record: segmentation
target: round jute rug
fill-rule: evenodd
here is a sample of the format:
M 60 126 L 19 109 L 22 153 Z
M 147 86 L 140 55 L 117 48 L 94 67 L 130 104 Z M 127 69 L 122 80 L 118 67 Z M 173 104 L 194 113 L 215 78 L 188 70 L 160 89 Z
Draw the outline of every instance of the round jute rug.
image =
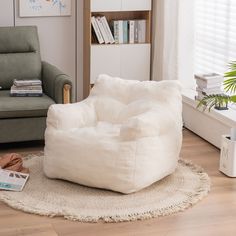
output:
M 203 172 L 202 168 L 194 165 L 184 160 L 180 160 L 176 172 L 151 186 L 137 193 L 126 195 L 109 191 L 91 188 L 60 180 L 52 180 L 45 177 L 42 168 L 42 155 L 32 155 L 25 160 L 24 165 L 30 169 L 30 178 L 22 192 L 16 192 L 0 191 L 0 200 L 12 207 L 27 212 L 51 217 L 60 216 L 70 220 L 77 220 L 83 222 L 97 222 L 101 220 L 105 222 L 115 222 L 141 220 L 168 215 L 184 210 L 196 203 L 209 193 L 210 187 L 210 180 L 207 174 Z

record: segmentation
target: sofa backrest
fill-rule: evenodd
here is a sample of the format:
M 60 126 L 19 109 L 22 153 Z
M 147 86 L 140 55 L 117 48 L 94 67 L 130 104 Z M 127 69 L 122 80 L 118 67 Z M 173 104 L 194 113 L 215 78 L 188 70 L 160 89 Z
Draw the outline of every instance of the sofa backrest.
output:
M 4 89 L 10 89 L 13 83 L 13 79 L 41 79 L 41 64 L 40 49 L 38 35 L 36 26 L 19 26 L 15 27 L 0 27 L 0 86 Z

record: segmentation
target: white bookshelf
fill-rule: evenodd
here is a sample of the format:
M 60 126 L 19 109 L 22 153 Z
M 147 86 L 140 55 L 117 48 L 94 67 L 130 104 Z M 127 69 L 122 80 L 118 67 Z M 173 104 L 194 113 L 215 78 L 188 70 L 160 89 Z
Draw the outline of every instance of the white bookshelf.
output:
M 152 0 L 84 0 L 84 97 L 88 96 L 90 89 L 98 75 L 106 73 L 112 76 L 116 76 L 129 79 L 146 80 L 150 80 L 151 40 L 151 32 Z M 109 22 L 113 20 L 129 20 L 146 19 L 146 43 L 126 44 L 99 44 L 93 41 L 92 37 L 91 16 L 100 16 L 104 14 Z

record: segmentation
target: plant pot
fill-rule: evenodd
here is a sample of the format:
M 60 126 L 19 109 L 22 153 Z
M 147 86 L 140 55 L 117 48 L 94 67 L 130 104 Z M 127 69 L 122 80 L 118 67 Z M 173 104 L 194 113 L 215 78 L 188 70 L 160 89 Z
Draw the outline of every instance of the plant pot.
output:
M 229 109 L 228 106 L 222 106 L 224 107 L 220 106 L 215 106 L 214 109 L 219 110 L 228 110 Z

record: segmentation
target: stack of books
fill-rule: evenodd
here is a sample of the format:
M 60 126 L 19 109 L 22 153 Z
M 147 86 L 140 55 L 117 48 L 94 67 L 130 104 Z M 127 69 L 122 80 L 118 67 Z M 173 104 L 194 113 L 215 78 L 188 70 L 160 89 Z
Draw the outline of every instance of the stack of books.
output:
M 14 83 L 11 88 L 10 93 L 11 96 L 22 97 L 39 97 L 43 95 L 42 86 L 42 82 L 39 80 L 14 80 Z
M 93 30 L 95 40 L 100 44 L 111 44 L 115 43 L 117 44 L 138 43 L 145 43 L 146 41 L 146 23 L 147 21 L 143 19 L 141 20 L 115 20 L 111 21 L 111 28 L 109 25 L 107 20 L 105 16 L 92 16 L 91 18 L 91 22 Z
M 222 75 L 214 73 L 209 73 L 211 74 L 207 74 L 195 75 L 195 76 L 197 87 L 196 89 L 198 94 L 197 95 L 195 98 L 196 100 L 200 100 L 204 98 L 204 96 L 216 94 L 222 94 L 222 89 L 221 89 L 224 78 Z
M 131 43 L 145 43 L 146 41 L 146 20 L 120 20 L 116 21 L 112 21 L 112 26 L 114 35 L 115 43 L 120 44 Z
M 112 33 L 107 20 L 105 16 L 97 16 L 99 17 L 92 16 L 91 19 L 91 23 L 98 42 L 99 44 L 103 44 L 103 43 L 107 44 L 111 44 L 115 43 L 115 41 Z

